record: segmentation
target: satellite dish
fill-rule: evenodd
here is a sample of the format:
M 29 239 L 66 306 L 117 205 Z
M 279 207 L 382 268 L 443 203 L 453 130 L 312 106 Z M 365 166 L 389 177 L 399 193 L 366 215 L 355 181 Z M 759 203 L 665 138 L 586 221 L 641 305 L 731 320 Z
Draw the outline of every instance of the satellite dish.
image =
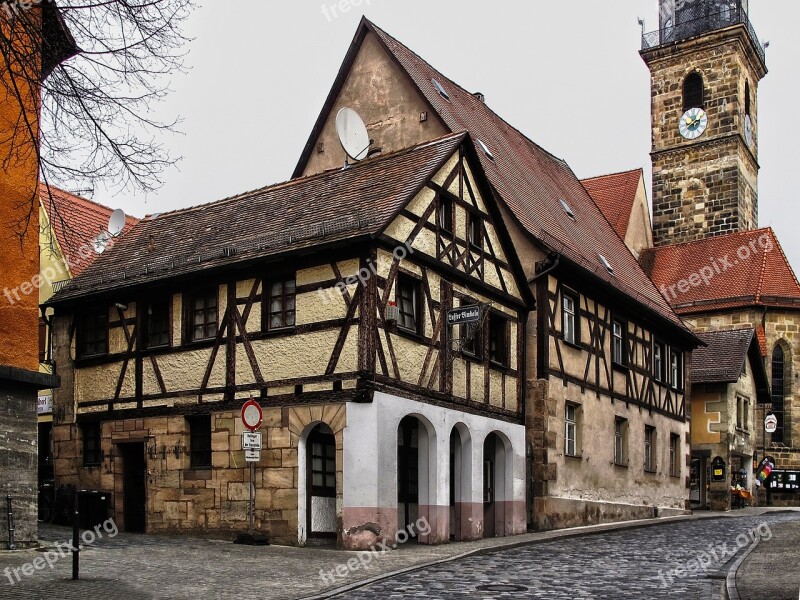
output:
M 108 232 L 103 231 L 96 237 L 92 241 L 93 248 L 96 254 L 100 255 L 105 251 L 109 243 L 111 238 Z
M 116 237 L 121 234 L 126 222 L 126 217 L 124 212 L 120 209 L 115 209 L 110 216 L 108 226 L 108 232 L 112 237 Z
M 354 160 L 359 161 L 367 157 L 371 143 L 366 126 L 358 114 L 353 109 L 347 108 L 342 108 L 338 113 L 336 119 L 336 129 L 341 144 L 348 156 Z

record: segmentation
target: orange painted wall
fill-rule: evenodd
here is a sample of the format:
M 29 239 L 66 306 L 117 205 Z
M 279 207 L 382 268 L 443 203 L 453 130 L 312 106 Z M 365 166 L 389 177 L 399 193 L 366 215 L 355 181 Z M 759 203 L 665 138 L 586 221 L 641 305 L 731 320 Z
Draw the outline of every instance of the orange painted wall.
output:
M 37 189 L 38 171 L 34 147 L 30 143 L 13 151 L 7 137 L 22 113 L 19 101 L 7 91 L 8 72 L 4 59 L 0 58 L 0 77 L 5 78 L 0 85 L 0 253 L 0 348 L 0 364 L 37 371 L 38 365 L 38 290 L 32 285 L 39 272 L 39 224 L 38 203 L 34 203 L 30 223 L 23 241 L 14 233 L 19 220 L 31 209 L 30 201 Z M 39 88 L 31 89 L 19 82 L 28 100 L 26 110 L 38 133 L 38 121 L 33 94 L 39 94 Z M 0 27 L 8 25 L 6 19 L 0 19 Z

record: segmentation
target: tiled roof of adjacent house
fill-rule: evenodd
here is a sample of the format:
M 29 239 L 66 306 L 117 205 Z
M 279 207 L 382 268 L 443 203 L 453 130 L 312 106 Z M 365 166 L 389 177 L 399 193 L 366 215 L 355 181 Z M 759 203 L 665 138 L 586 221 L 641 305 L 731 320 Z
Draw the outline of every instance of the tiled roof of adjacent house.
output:
M 694 350 L 692 354 L 692 383 L 729 383 L 736 382 L 741 377 L 749 349 L 755 333 L 752 328 L 708 332 L 697 335 L 706 345 Z
M 547 152 L 497 115 L 480 99 L 446 77 L 405 46 L 364 18 L 345 62 L 354 60 L 359 42 L 368 31 L 373 31 L 389 53 L 408 75 L 448 128 L 453 132 L 468 131 L 487 177 L 523 228 L 544 247 L 555 252 L 608 284 L 609 288 L 619 289 L 655 318 L 666 321 L 688 333 L 684 325 L 643 271 L 627 247 L 565 162 Z M 343 67 L 328 99 L 335 98 L 338 86 L 343 84 L 347 69 Z M 310 140 L 294 174 L 300 174 L 311 150 Z M 605 256 L 613 268 L 612 276 L 599 256 Z M 324 123 L 324 108 L 312 137 Z M 575 218 L 568 216 L 561 200 L 568 204 Z M 433 80 L 441 84 L 448 98 L 441 94 Z
M 364 161 L 348 168 L 330 171 L 249 192 L 223 200 L 145 218 L 128 235 L 124 236 L 83 274 L 55 295 L 55 303 L 95 293 L 184 276 L 202 277 L 204 272 L 236 263 L 243 263 L 317 246 L 327 246 L 377 234 L 406 202 L 416 194 L 458 148 L 467 135 L 463 133 L 449 135 L 413 148 Z
M 767 228 L 712 237 L 692 242 L 665 246 L 643 251 L 641 259 L 645 269 L 679 315 L 757 305 L 795 308 L 800 309 L 800 285 L 772 229 Z
M 108 227 L 109 218 L 113 209 L 57 188 L 40 183 L 40 199 L 59 248 L 67 262 L 70 273 L 73 277 L 78 276 L 100 256 L 93 250 L 92 240 Z M 128 216 L 122 234 L 126 233 L 137 223 L 138 219 Z M 112 238 L 108 247 L 113 246 L 119 238 Z
M 622 239 L 626 236 L 634 203 L 643 173 L 641 168 L 633 170 L 584 179 L 581 182 L 594 201 Z

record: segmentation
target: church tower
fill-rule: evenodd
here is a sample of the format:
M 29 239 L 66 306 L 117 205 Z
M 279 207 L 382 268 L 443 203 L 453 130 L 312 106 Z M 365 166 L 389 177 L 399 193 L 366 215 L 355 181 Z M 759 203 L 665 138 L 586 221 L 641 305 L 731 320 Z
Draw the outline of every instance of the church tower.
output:
M 643 35 L 641 55 L 651 72 L 652 151 L 653 179 L 653 236 L 655 246 L 695 240 L 717 235 L 758 228 L 758 138 L 757 91 L 760 80 L 766 75 L 765 52 L 748 17 L 748 0 L 659 0 L 659 30 Z

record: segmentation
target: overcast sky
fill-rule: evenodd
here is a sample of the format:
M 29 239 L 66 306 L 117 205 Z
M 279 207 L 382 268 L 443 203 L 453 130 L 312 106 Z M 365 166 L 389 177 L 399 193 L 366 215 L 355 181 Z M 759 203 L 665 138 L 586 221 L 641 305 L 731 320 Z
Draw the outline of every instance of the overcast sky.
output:
M 164 187 L 147 197 L 124 191 L 99 190 L 94 199 L 138 216 L 206 202 L 289 179 L 363 14 L 466 89 L 485 92 L 488 105 L 550 152 L 565 159 L 580 178 L 644 166 L 650 192 L 649 72 L 638 54 L 641 33 L 636 18 L 644 17 L 648 31 L 657 29 L 657 0 L 537 0 L 481 2 L 466 0 L 353 0 L 349 12 L 333 16 L 333 0 L 238 0 L 231 2 L 204 0 L 188 24 L 188 34 L 194 37 L 187 59 L 189 74 L 175 76 L 170 97 L 159 107 L 165 117 L 180 115 L 182 135 L 165 138 L 174 155 L 183 157 L 179 167 L 167 173 Z M 760 38 L 772 42 L 766 53 L 769 72 L 759 89 L 760 226 L 773 226 L 793 264 L 800 269 L 800 210 L 796 207 L 800 128 L 797 116 L 800 9 L 799 0 L 750 0 L 751 19 Z

